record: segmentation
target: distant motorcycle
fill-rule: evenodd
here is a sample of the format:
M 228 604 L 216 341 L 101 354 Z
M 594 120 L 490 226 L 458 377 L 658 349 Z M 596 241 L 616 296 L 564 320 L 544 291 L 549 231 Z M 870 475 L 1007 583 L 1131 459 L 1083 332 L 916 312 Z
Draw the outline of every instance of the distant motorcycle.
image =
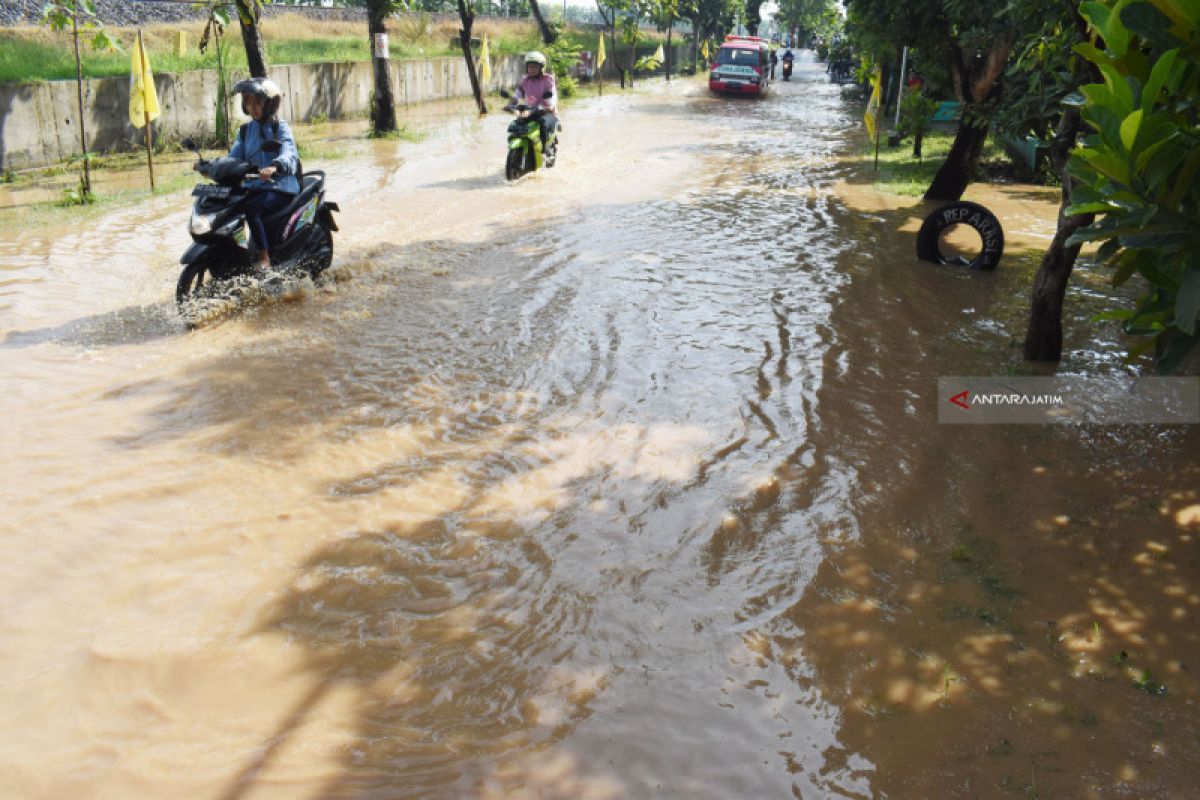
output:
M 193 298 L 218 296 L 223 284 L 239 276 L 256 277 L 255 266 L 256 258 L 249 248 L 248 225 L 243 205 L 253 192 L 242 183 L 259 176 L 259 167 L 229 156 L 206 161 L 193 140 L 185 139 L 182 146 L 196 152 L 199 159 L 194 168 L 214 183 L 195 185 L 192 195 L 196 197 L 188 227 L 194 242 L 180 259 L 184 266 L 177 283 L 175 300 L 186 317 L 185 306 Z M 262 218 L 272 244 L 271 251 L 280 273 L 305 275 L 314 278 L 331 265 L 333 254 L 332 231 L 338 230 L 332 213 L 339 210 L 337 203 L 324 201 L 325 174 L 321 171 L 311 171 L 300 174 L 301 190 L 287 207 Z M 275 153 L 282 149 L 279 141 L 265 141 L 263 147 L 264 152 Z
M 504 108 L 516 116 L 507 128 L 508 144 L 508 152 L 506 160 L 506 179 L 512 181 L 544 167 L 549 168 L 554 166 L 557 154 L 558 134 L 557 129 L 549 132 L 547 141 L 543 150 L 540 119 L 547 113 L 543 109 L 512 102 Z M 501 90 L 500 94 L 507 99 L 514 99 L 507 91 Z M 547 91 L 544 96 L 545 100 L 552 97 L 552 93 Z
M 783 62 L 782 74 L 785 81 L 790 81 L 793 69 L 793 61 L 790 59 L 785 59 Z

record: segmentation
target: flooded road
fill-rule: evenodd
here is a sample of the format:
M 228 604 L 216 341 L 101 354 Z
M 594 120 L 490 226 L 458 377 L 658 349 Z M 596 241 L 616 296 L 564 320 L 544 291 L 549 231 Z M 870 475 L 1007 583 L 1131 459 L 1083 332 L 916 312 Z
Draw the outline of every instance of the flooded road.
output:
M 341 205 L 333 282 L 185 333 L 169 301 L 186 239 L 187 198 L 177 195 L 106 214 L 85 230 L 0 230 L 0 447 L 0 697 L 4 783 L 15 797 L 686 798 L 1088 796 L 1185 797 L 1200 781 L 1196 615 L 1200 610 L 1200 438 L 1194 428 L 1043 428 L 938 426 L 936 377 L 1021 370 L 1019 343 L 1032 258 L 1054 226 L 1019 189 L 990 199 L 1016 244 L 996 274 L 970 274 L 914 261 L 912 231 L 924 205 L 878 199 L 843 160 L 861 121 L 813 64 L 760 103 L 717 99 L 691 81 L 583 101 L 568 109 L 559 166 L 509 186 L 502 178 L 504 115 L 452 124 L 420 144 L 374 143 L 374 154 L 328 163 L 330 197 Z M 1103 277 L 1083 270 L 1069 297 L 1067 372 L 1120 372 L 1119 342 L 1088 319 L 1105 300 Z

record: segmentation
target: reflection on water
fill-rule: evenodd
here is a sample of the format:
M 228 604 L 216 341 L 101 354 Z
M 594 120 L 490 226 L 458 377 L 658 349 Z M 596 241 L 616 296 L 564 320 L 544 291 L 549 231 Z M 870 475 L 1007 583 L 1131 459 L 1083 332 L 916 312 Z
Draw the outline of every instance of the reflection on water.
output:
M 838 161 L 859 116 L 811 65 L 761 103 L 714 99 L 690 81 L 572 106 L 560 166 L 511 186 L 501 180 L 504 118 L 470 121 L 417 146 L 383 143 L 390 170 L 356 158 L 329 168 L 342 210 L 334 283 L 283 302 L 256 303 L 188 334 L 169 306 L 187 199 L 101 220 L 116 248 L 83 236 L 49 238 L 35 263 L 3 255 L 6 291 L 0 332 L 5 452 L 19 454 L 0 472 L 2 625 L 0 693 L 21 740 L 7 740 L 6 767 L 20 796 L 401 797 L 683 797 L 1097 795 L 1182 796 L 1194 782 L 1195 614 L 1196 442 L 1193 430 L 968 429 L 936 426 L 936 377 L 1020 368 L 1012 331 L 1020 329 L 1029 270 L 1016 236 L 1012 266 L 989 276 L 916 263 L 911 252 L 917 201 L 859 207 L 862 177 Z M 1077 368 L 1108 369 L 1086 316 L 1067 322 Z M 1003 215 L 1040 234 L 1026 198 Z M 1093 286 L 1077 302 L 1103 302 Z

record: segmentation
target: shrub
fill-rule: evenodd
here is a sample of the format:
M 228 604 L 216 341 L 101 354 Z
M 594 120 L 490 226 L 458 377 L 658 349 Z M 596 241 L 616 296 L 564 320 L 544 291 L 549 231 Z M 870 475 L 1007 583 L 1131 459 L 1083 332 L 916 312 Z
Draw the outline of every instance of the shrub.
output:
M 1200 303 L 1200 171 L 1200 5 L 1163 0 L 1110 0 L 1082 3 L 1080 12 L 1104 42 L 1104 51 L 1091 44 L 1077 44 L 1075 50 L 1098 67 L 1106 82 L 1085 86 L 1067 101 L 1080 107 L 1081 117 L 1094 131 L 1072 155 L 1067 169 L 1078 181 L 1067 214 L 1096 213 L 1096 221 L 1073 236 L 1067 243 L 1100 242 L 1099 257 L 1115 269 L 1113 284 L 1120 285 L 1139 273 L 1149 285 L 1133 310 L 1113 312 L 1106 317 L 1121 320 L 1127 333 L 1148 338 L 1135 352 L 1154 349 L 1159 372 L 1174 372 L 1200 340 L 1197 328 Z

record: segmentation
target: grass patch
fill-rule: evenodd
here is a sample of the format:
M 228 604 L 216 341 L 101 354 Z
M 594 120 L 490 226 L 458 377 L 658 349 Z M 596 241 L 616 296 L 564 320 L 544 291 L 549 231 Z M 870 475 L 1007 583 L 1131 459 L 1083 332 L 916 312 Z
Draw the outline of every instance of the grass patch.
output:
M 93 220 L 115 209 L 143 203 L 150 199 L 180 193 L 196 183 L 196 175 L 189 170 L 178 169 L 179 164 L 173 164 L 169 171 L 156 164 L 156 191 L 152 192 L 148 188 L 135 188 L 112 191 L 99 190 L 86 205 L 65 202 L 65 197 L 17 207 L 0 209 L 0 230 L 19 227 L 26 229 L 44 226 L 69 224 L 76 225 Z
M 400 141 L 412 143 L 417 143 L 425 139 L 427 134 L 411 130 L 404 125 L 400 125 L 396 130 L 378 135 L 368 130 L 367 137 L 373 139 Z
M 343 22 L 323 22 L 295 15 L 265 18 L 262 27 L 268 64 L 294 64 L 369 61 L 371 57 L 365 24 L 360 26 Z M 26 27 L 0 30 L 0 82 L 21 82 L 75 78 L 75 65 L 70 37 L 41 28 Z M 143 31 L 153 71 L 175 73 L 218 67 L 215 46 L 202 55 L 197 47 L 203 27 L 197 23 L 151 26 Z M 389 49 L 393 60 L 462 55 L 460 48 L 450 45 L 458 23 L 440 22 L 404 28 L 401 22 L 393 21 L 388 25 L 392 33 Z M 477 24 L 474 35 L 487 35 L 492 55 L 508 55 L 525 52 L 541 45 L 533 21 L 491 20 Z M 84 76 L 88 79 L 129 75 L 130 48 L 136 37 L 136 29 L 110 27 L 109 32 L 126 50 L 102 53 L 84 46 L 81 55 Z M 235 25 L 223 38 L 226 66 L 230 69 L 246 71 L 245 52 Z M 189 46 L 184 56 L 175 54 L 174 40 L 177 30 L 186 32 Z
M 12 173 L 5 181 L 7 189 L 19 190 L 33 186 L 44 186 L 54 195 L 52 199 L 0 209 L 0 229 L 82 223 L 113 210 L 181 192 L 204 180 L 190 169 L 195 157 L 183 151 L 177 142 L 168 142 L 155 150 L 156 191 L 149 190 L 145 151 L 141 150 L 93 156 L 90 162 L 94 193 L 87 204 L 72 202 L 70 194 L 78 191 L 81 165 L 78 159 L 35 170 Z M 297 125 L 293 127 L 305 168 L 319 169 L 326 162 L 354 156 L 357 149 L 346 147 L 345 142 L 326 138 L 321 126 Z M 130 173 L 134 188 L 113 188 L 105 183 L 105 173 Z M 223 154 L 224 148 L 207 146 L 202 149 L 208 159 Z M 410 130 L 394 138 L 417 142 L 421 135 Z
M 875 152 L 873 143 L 864 140 L 854 158 L 860 168 L 875 176 L 874 184 L 879 190 L 892 194 L 908 197 L 921 197 L 928 188 L 935 174 L 948 154 L 954 139 L 954 132 L 939 132 L 928 133 L 923 140 L 923 159 L 919 160 L 912 156 L 912 142 L 909 138 L 896 147 L 888 147 L 885 137 L 880 143 L 878 172 L 874 171 Z M 980 164 L 1006 160 L 1006 156 L 1002 148 L 989 136 L 980 159 Z

